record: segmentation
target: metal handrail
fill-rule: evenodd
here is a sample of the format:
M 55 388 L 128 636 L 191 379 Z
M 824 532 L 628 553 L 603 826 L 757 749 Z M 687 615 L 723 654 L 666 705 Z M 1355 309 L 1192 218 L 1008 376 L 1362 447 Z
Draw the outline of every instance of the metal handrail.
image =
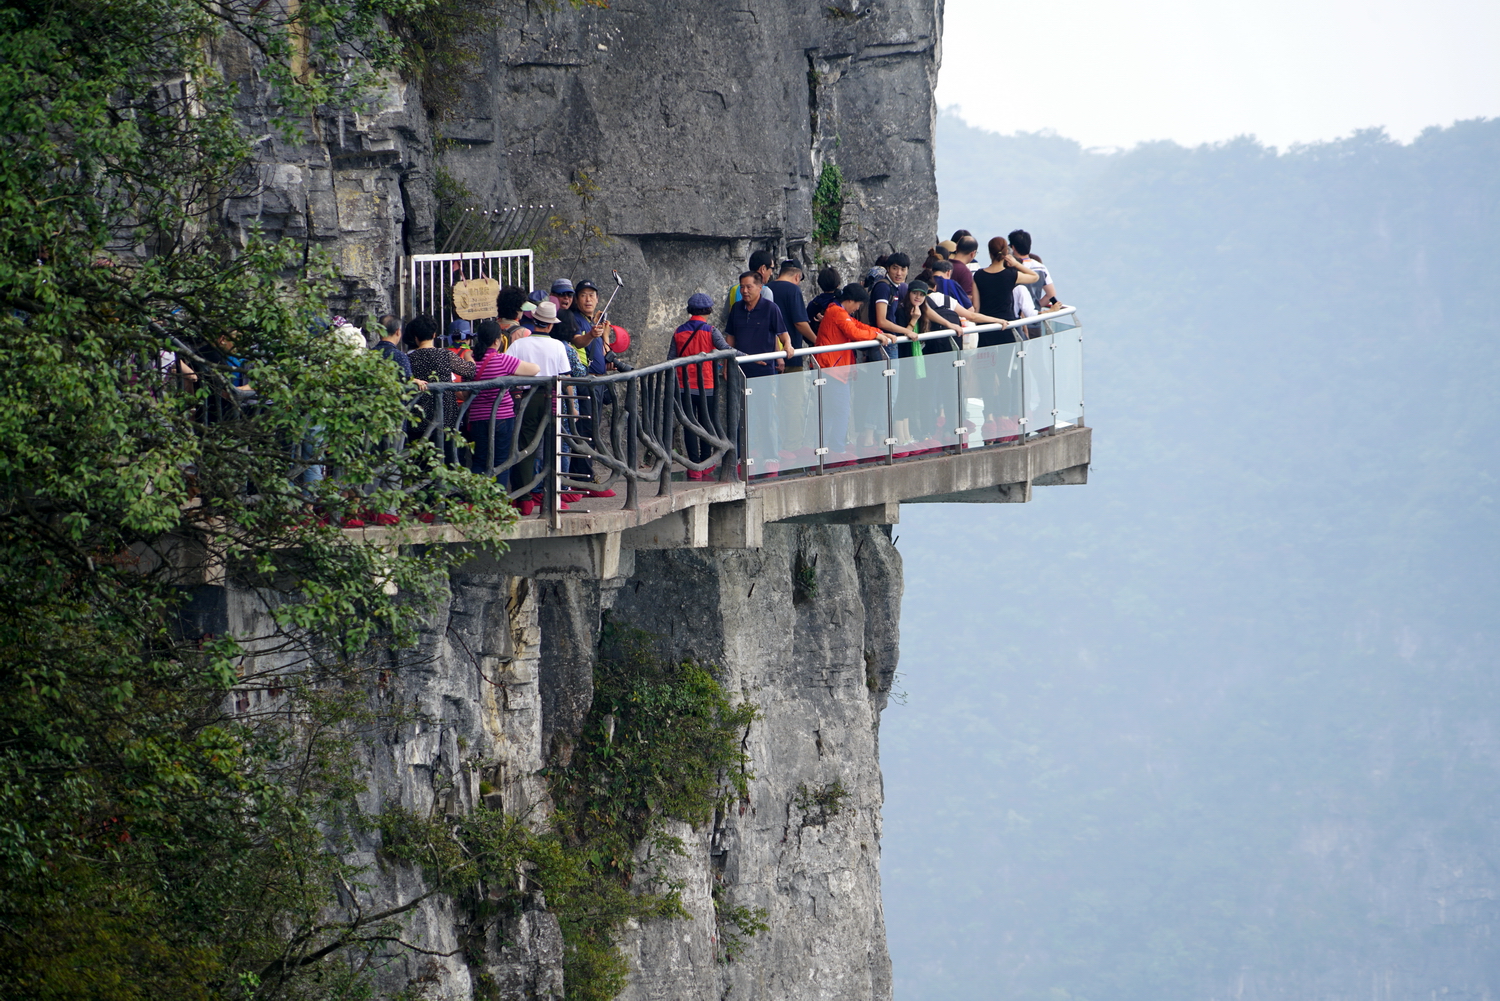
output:
M 479 381 L 430 383 L 417 402 L 432 394 L 412 437 L 432 440 L 447 461 L 457 461 L 459 449 L 449 447 L 447 414 L 456 406 L 452 430 L 462 427 L 480 394 L 488 390 L 513 393 L 514 417 L 503 460 L 496 462 L 496 423 L 488 417 L 479 423 L 488 428 L 471 432 L 483 440 L 470 439 L 471 468 L 476 457 L 486 457 L 476 472 L 500 478 L 528 460 L 540 463 L 531 475 L 511 476 L 513 500 L 541 490 L 555 524 L 560 514 L 560 494 L 625 484 L 625 509 L 638 509 L 641 485 L 656 483 L 658 494 L 671 494 L 673 469 L 680 467 L 695 471 L 718 469 L 719 480 L 738 480 L 744 376 L 737 366 L 727 364 L 737 352 L 721 350 L 602 376 L 501 377 Z M 712 377 L 717 387 L 711 407 L 685 407 L 679 375 L 695 367 L 700 384 Z M 565 467 L 565 457 L 603 464 L 610 476 L 598 483 L 590 474 Z M 695 461 L 678 444 L 678 428 L 706 444 L 708 455 Z M 537 394 L 549 401 L 544 410 Z M 463 393 L 464 400 L 449 399 Z
M 1077 307 L 1065 306 L 1059 309 L 1029 317 L 1003 323 L 975 325 L 964 325 L 960 333 L 964 335 L 1007 330 L 1051 320 L 1076 313 Z M 858 350 L 882 346 L 882 342 L 874 340 L 801 348 L 794 351 L 792 357 L 801 357 L 835 351 Z M 785 350 L 752 355 L 741 355 L 736 360 L 741 364 L 764 362 L 787 358 Z M 946 328 L 920 335 L 915 340 L 924 341 L 959 335 L 953 331 Z M 911 341 L 907 335 L 891 335 L 902 340 Z

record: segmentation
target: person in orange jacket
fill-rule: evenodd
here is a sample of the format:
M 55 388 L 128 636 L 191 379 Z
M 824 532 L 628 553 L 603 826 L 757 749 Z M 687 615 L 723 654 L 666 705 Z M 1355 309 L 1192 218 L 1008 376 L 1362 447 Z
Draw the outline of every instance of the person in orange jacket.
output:
M 815 355 L 820 369 L 825 370 L 830 378 L 825 388 L 824 413 L 828 433 L 826 441 L 831 454 L 846 453 L 851 398 L 850 381 L 856 359 L 852 350 L 823 352 Z M 817 342 L 819 347 L 875 340 L 884 345 L 894 342 L 895 338 L 881 330 L 857 320 L 853 316 L 869 298 L 867 290 L 857 283 L 850 283 L 841 291 L 839 302 L 827 305 L 817 331 Z

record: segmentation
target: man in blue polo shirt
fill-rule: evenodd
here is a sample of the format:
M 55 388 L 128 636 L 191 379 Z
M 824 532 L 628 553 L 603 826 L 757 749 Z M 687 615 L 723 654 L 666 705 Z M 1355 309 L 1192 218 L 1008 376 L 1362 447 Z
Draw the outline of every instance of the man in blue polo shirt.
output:
M 817 447 L 816 427 L 809 436 L 807 424 L 816 412 L 816 398 L 810 381 L 778 380 L 778 433 L 780 450 L 789 454 L 780 457 L 789 460 L 800 450 Z M 816 345 L 816 336 L 810 323 L 800 284 L 803 275 L 800 263 L 790 257 L 781 263 L 776 279 L 764 285 L 763 296 L 773 298 L 785 321 L 793 348 L 798 349 Z M 801 356 L 785 362 L 785 372 L 802 371 L 806 360 Z
M 784 317 L 772 298 L 764 294 L 761 276 L 753 271 L 745 271 L 739 278 L 739 299 L 730 307 L 724 332 L 727 342 L 739 351 L 752 355 L 783 351 L 788 359 L 793 356 L 793 349 Z M 746 403 L 750 475 L 777 472 L 777 427 L 775 409 L 775 382 L 765 383 L 758 396 L 752 387 Z M 773 375 L 785 366 L 784 358 L 773 361 L 748 363 L 741 366 L 745 375 L 752 379 Z

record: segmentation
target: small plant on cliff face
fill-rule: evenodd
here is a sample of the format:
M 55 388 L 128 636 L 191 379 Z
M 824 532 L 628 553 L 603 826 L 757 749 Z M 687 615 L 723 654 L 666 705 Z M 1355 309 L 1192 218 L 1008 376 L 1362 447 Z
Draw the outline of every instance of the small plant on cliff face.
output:
M 540 241 L 536 249 L 538 260 L 583 264 L 595 252 L 608 246 L 610 238 L 595 216 L 594 205 L 600 187 L 588 169 L 579 168 L 567 187 L 578 203 L 577 217 L 562 214 L 551 216 L 548 221 L 549 235 Z
M 824 246 L 838 242 L 842 224 L 842 211 L 844 202 L 843 177 L 840 169 L 835 163 L 825 163 L 821 171 L 814 191 L 812 203 L 814 219 L 814 243 Z
M 727 888 L 720 878 L 716 878 L 711 894 L 715 910 L 716 930 L 718 941 L 717 955 L 720 962 L 725 963 L 733 962 L 742 956 L 748 945 L 746 940 L 770 929 L 767 910 L 762 907 L 748 907 L 729 904 L 727 897 Z
M 817 558 L 816 553 L 810 558 L 800 551 L 796 555 L 793 567 L 793 596 L 794 604 L 799 605 L 810 602 L 816 597 L 818 589 Z
M 817 787 L 810 787 L 805 783 L 799 783 L 793 799 L 794 806 L 804 814 L 801 824 L 803 828 L 811 826 L 825 826 L 829 820 L 841 813 L 843 802 L 850 796 L 839 778 L 833 782 Z

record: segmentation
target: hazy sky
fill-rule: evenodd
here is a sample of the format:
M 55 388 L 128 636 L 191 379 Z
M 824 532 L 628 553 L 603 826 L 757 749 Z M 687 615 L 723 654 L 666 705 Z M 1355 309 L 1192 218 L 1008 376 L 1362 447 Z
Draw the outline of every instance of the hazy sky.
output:
M 1362 127 L 1383 126 L 1397 139 L 1408 140 L 1426 127 L 1466 118 L 1500 116 L 1500 0 L 1426 0 L 1422 4 L 1377 0 L 1263 0 L 1229 3 L 1217 0 L 948 0 L 938 106 L 956 106 L 970 124 L 1004 133 L 1050 129 L 1091 146 L 1129 146 L 1144 140 L 1171 139 L 1188 145 L 1250 133 L 1275 146 L 1342 136 Z

